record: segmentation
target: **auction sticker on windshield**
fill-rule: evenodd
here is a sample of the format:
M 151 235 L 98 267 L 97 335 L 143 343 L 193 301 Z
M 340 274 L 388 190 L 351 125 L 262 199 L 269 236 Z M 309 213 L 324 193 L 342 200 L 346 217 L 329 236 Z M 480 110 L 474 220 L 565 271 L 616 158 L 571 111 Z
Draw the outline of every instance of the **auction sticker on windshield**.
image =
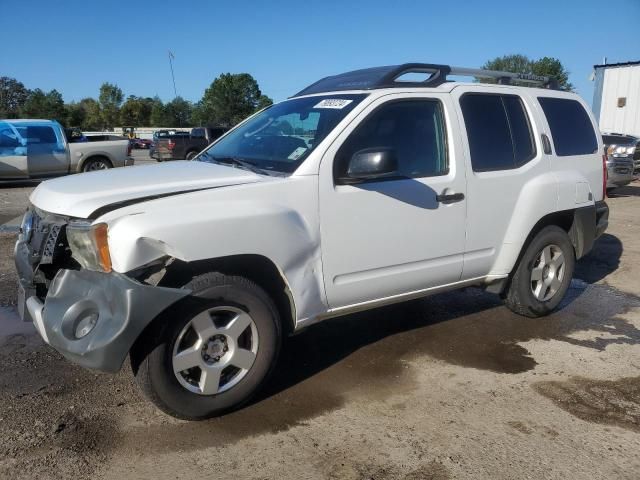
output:
M 288 157 L 289 160 L 296 160 L 299 158 L 306 152 L 307 148 L 301 147 L 297 147 Z
M 346 99 L 324 99 L 314 106 L 313 108 L 324 108 L 337 109 L 341 109 L 350 104 L 354 100 Z

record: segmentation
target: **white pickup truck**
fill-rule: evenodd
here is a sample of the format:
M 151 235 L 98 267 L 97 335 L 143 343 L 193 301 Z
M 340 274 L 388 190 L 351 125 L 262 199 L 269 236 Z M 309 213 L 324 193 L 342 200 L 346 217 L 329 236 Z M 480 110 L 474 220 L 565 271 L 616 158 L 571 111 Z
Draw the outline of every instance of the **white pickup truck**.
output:
M 554 79 L 427 64 L 410 64 L 367 69 L 325 78 L 289 99 L 255 114 L 214 142 L 192 161 L 180 161 L 46 181 L 32 193 L 15 254 L 20 280 L 19 306 L 24 317 L 31 318 L 44 340 L 72 361 L 89 368 L 116 372 L 129 356 L 136 379 L 148 398 L 164 411 L 181 418 L 198 419 L 224 413 L 243 404 L 260 388 L 276 365 L 282 338 L 324 319 L 457 288 L 479 286 L 502 296 L 510 309 L 529 318 L 546 315 L 559 305 L 569 286 L 576 260 L 585 255 L 608 225 L 602 139 L 585 102 L 575 94 L 554 89 Z M 448 82 L 448 74 L 493 78 L 498 84 Z M 403 81 L 406 74 L 423 75 L 424 80 Z M 511 80 L 530 83 L 534 88 L 511 85 Z
M 92 141 L 91 137 L 80 137 L 80 142 L 68 141 L 64 130 L 58 122 L 47 120 L 17 119 L 19 120 L 0 120 L 0 181 L 12 181 L 53 177 L 73 173 L 107 169 L 132 165 L 134 160 L 130 157 L 129 141 L 125 138 L 102 141 Z

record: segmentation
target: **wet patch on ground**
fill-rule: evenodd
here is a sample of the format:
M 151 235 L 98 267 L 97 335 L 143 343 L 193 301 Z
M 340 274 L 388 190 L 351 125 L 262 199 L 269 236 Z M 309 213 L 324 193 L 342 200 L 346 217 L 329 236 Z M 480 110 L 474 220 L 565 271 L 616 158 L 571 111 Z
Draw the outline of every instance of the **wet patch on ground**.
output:
M 579 281 L 574 283 L 561 309 L 548 317 L 537 319 L 522 318 L 504 307 L 498 297 L 476 289 L 469 289 L 323 322 L 287 340 L 274 375 L 262 394 L 247 407 L 223 417 L 199 423 L 169 421 L 127 429 L 125 444 L 135 451 L 151 437 L 154 450 L 159 452 L 201 449 L 233 442 L 251 435 L 283 431 L 342 406 L 350 400 L 376 400 L 411 391 L 416 388 L 411 361 L 425 356 L 456 365 L 507 374 L 517 374 L 533 369 L 537 363 L 520 343 L 535 339 L 558 340 L 583 347 L 601 350 L 612 344 L 640 344 L 640 330 L 617 316 L 640 304 L 635 298 L 618 294 L 605 286 L 591 286 Z M 572 333 L 587 330 L 593 333 L 587 341 L 571 338 Z
M 538 382 L 534 386 L 537 392 L 546 397 L 562 409 L 583 420 L 594 423 L 617 426 L 640 433 L 640 377 L 629 377 L 612 381 L 575 378 L 565 381 Z

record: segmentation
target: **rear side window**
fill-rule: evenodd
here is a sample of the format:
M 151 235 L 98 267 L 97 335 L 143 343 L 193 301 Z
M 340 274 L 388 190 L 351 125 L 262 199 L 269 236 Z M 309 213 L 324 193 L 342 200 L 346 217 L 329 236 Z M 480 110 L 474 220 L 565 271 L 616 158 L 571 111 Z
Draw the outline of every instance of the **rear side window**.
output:
M 546 97 L 537 97 L 547 119 L 551 132 L 557 156 L 567 156 L 591 154 L 597 152 L 598 147 L 596 135 L 589 116 L 581 104 L 575 100 Z
M 462 111 L 466 126 L 468 136 L 472 167 L 474 171 L 480 172 L 513 169 L 521 166 L 535 157 L 536 152 L 529 120 L 521 99 L 514 95 L 478 94 L 464 94 L 460 101 Z

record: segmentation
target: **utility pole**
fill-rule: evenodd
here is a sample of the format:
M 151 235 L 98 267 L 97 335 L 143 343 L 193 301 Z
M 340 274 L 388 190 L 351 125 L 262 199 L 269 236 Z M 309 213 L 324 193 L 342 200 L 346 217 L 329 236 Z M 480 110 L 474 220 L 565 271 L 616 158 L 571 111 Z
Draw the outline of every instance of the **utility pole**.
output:
M 175 57 L 173 53 L 169 50 L 168 53 L 169 60 L 171 73 L 173 83 L 174 91 L 174 97 L 177 97 L 177 93 L 175 81 L 174 71 L 172 61 Z

